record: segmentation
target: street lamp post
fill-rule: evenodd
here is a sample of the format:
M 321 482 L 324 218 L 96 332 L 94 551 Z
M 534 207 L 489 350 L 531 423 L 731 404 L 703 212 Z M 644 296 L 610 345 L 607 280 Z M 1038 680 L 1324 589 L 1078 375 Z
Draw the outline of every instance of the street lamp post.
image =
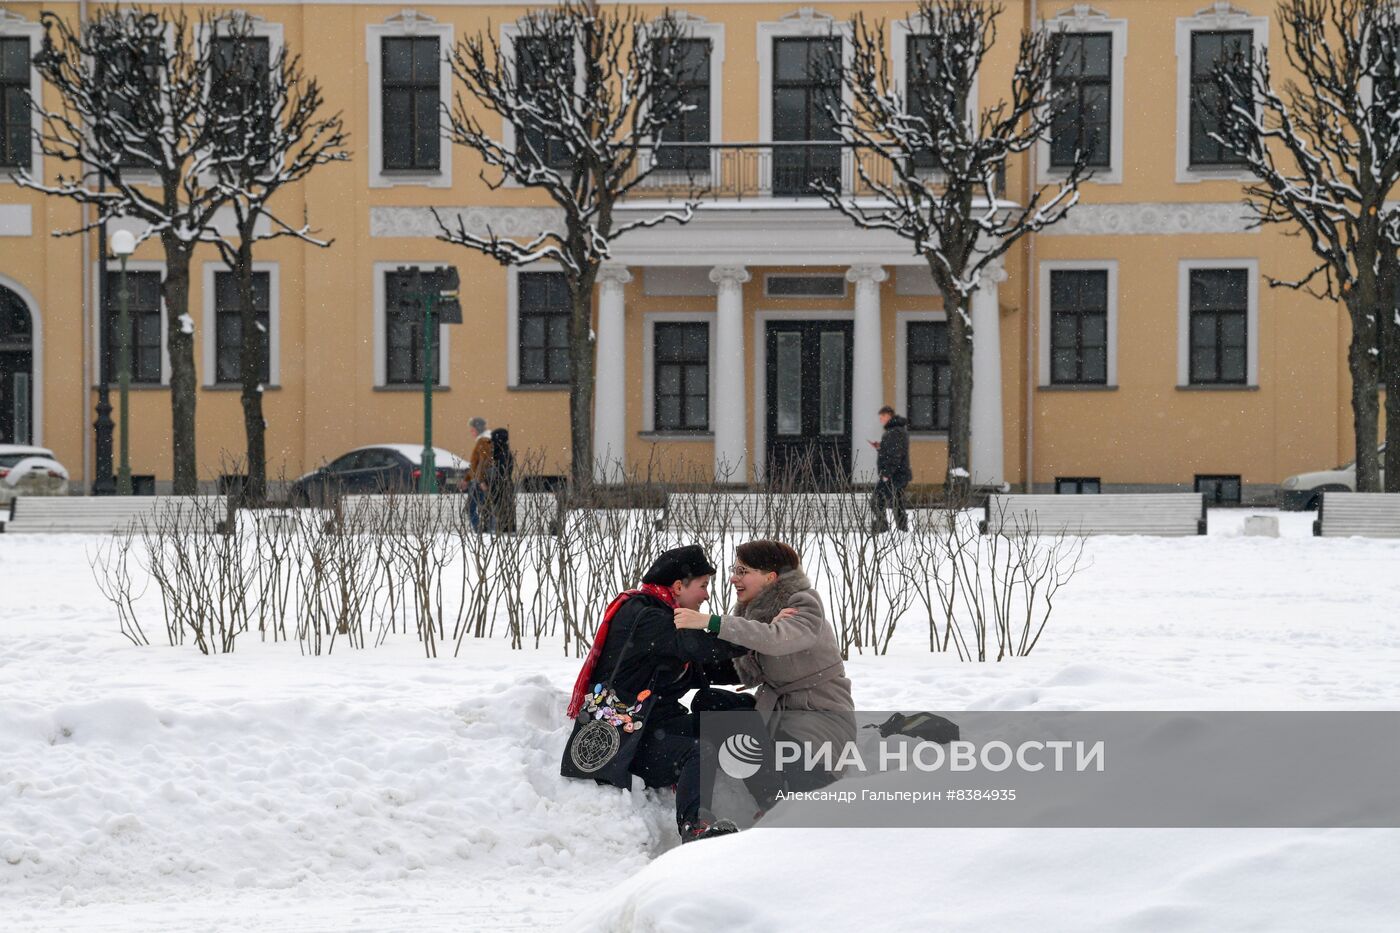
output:
M 110 237 L 110 251 L 117 256 L 120 264 L 118 334 L 119 429 L 119 464 L 117 478 L 117 494 L 127 496 L 132 495 L 132 487 L 129 454 L 129 417 L 128 396 L 130 381 L 130 328 L 128 308 L 127 263 L 136 246 L 134 235 L 127 230 L 119 230 Z
M 432 270 L 431 284 L 425 285 L 421 270 L 416 267 L 399 267 L 396 271 L 410 283 L 403 295 L 405 300 L 422 307 L 425 356 L 423 364 L 424 424 L 424 445 L 420 462 L 419 493 L 431 494 L 438 492 L 433 434 L 433 387 L 436 380 L 436 370 L 434 363 L 435 338 L 434 317 L 442 324 L 460 324 L 462 319 L 458 293 L 460 279 L 455 267 L 438 267 Z

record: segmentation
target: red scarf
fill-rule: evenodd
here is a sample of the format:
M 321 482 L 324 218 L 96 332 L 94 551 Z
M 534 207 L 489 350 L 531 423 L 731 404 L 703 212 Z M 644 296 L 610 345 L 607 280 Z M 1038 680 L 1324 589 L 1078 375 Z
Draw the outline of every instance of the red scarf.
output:
M 594 669 L 603 651 L 612 619 L 620 607 L 631 597 L 642 594 L 653 596 L 672 608 L 677 606 L 670 587 L 644 583 L 641 588 L 621 593 L 606 608 L 603 620 L 598 629 L 593 643 L 575 683 L 567 713 L 570 719 L 577 716 L 587 695 L 592 690 Z

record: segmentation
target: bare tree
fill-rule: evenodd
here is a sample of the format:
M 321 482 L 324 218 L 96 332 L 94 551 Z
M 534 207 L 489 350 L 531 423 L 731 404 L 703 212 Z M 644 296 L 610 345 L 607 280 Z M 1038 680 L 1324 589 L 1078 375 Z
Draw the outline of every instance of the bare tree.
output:
M 347 138 L 340 115 L 323 116 L 324 96 L 318 81 L 304 73 L 299 55 L 292 54 L 285 45 L 273 52 L 264 41 L 255 41 L 252 20 L 237 10 L 219 23 L 214 45 L 211 97 L 217 185 L 227 197 L 234 216 L 233 237 L 221 236 L 215 241 L 223 258 L 236 277 L 239 297 L 240 346 L 238 368 L 247 450 L 247 480 L 241 494 L 248 502 L 261 503 L 266 497 L 266 425 L 262 409 L 263 369 L 267 364 L 266 327 L 256 319 L 253 255 L 256 242 L 289 237 L 317 247 L 328 248 L 333 241 L 318 239 L 306 220 L 295 226 L 282 219 L 268 204 L 285 187 L 302 181 L 317 166 L 348 160 Z
M 188 312 L 189 268 L 197 243 L 215 238 L 214 214 L 227 200 L 226 190 L 213 182 L 218 155 L 212 146 L 207 108 L 211 72 L 213 17 L 205 14 L 195 27 L 181 8 L 114 8 L 101 10 L 75 30 L 58 14 L 44 12 L 45 38 L 34 65 L 61 102 L 49 110 L 40 97 L 30 101 L 44 122 L 39 138 L 43 154 L 63 166 L 52 182 L 26 168 L 15 175 L 18 184 L 51 195 L 97 206 L 96 216 L 80 228 L 58 232 L 60 236 L 79 235 L 117 218 L 133 218 L 148 225 L 140 239 L 159 237 L 166 258 L 162 293 L 168 322 L 167 347 L 170 362 L 174 490 L 178 495 L 197 492 L 194 344 L 194 323 Z
M 870 23 L 859 13 L 849 23 L 850 60 L 840 67 L 845 98 L 829 106 L 842 132 L 859 150 L 854 161 L 861 197 L 827 184 L 818 186 L 826 202 L 863 228 L 890 231 L 912 242 L 913 250 L 925 258 L 948 313 L 951 394 L 947 488 L 957 497 L 969 489 L 973 330 L 969 303 L 982 278 L 1016 242 L 1061 220 L 1077 201 L 1079 184 L 1087 177 L 1085 140 L 1080 141 L 1076 158 L 1054 187 L 1040 187 L 1020 206 L 998 197 L 1008 160 L 1046 138 L 1068 102 L 1052 81 L 1060 51 L 1054 35 L 1045 29 L 1021 32 L 1009 99 L 973 110 L 972 99 L 985 57 L 997 40 L 997 21 L 1004 8 L 978 0 L 921 0 L 908 18 L 910 82 L 890 72 L 885 21 Z
M 504 48 L 490 30 L 463 39 L 448 56 L 459 87 L 449 111 L 447 131 L 453 143 L 475 152 L 487 166 L 481 175 L 494 190 L 507 182 L 543 192 L 561 209 L 563 229 L 543 231 L 534 237 L 506 238 L 488 229 L 483 236 L 470 231 L 459 217 L 454 224 L 435 212 L 441 240 L 475 249 L 506 265 L 522 266 L 542 260 L 557 262 L 567 279 L 572 309 L 569 327 L 571 470 L 574 486 L 588 486 L 593 478 L 593 407 L 596 347 L 592 330 L 593 291 L 598 272 L 618 237 L 668 221 L 689 222 L 697 205 L 692 198 L 637 219 L 619 222 L 615 205 L 642 184 L 657 164 L 647 156 L 678 117 L 695 106 L 685 102 L 679 87 L 685 73 L 676 65 L 678 42 L 688 34 L 681 21 L 669 15 L 648 21 L 632 7 L 603 9 L 575 0 L 565 0 L 559 6 L 533 11 L 520 21 L 511 48 Z M 483 112 L 497 116 L 514 137 L 512 143 L 480 122 Z
M 1400 83 L 1396 57 L 1400 50 L 1400 12 L 1393 4 L 1376 0 L 1284 0 L 1277 9 L 1283 55 L 1295 76 L 1276 82 L 1266 48 L 1232 56 L 1217 66 L 1211 98 L 1219 129 L 1210 135 L 1235 153 L 1256 181 L 1245 188 L 1245 202 L 1256 226 L 1279 224 L 1307 240 L 1318 262 L 1308 273 L 1295 281 L 1268 277 L 1271 286 L 1304 290 L 1318 298 L 1345 303 L 1353 331 L 1348 358 L 1351 379 L 1357 491 L 1378 491 L 1379 338 L 1384 320 L 1391 348 L 1398 343 L 1394 298 L 1394 253 L 1400 241 L 1400 209 L 1389 202 L 1400 175 Z M 1387 488 L 1400 492 L 1400 450 L 1392 443 L 1387 450 Z M 1400 420 L 1400 393 L 1391 391 L 1387 406 L 1390 426 Z

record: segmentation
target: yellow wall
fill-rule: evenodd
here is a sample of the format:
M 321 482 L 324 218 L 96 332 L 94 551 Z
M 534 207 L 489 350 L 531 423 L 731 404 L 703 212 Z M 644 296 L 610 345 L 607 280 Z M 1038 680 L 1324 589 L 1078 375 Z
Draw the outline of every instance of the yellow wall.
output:
M 1259 388 L 1242 392 L 1176 389 L 1177 262 L 1187 258 L 1253 258 L 1263 274 L 1293 275 L 1311 263 L 1305 247 L 1277 231 L 1209 236 L 1041 236 L 1007 254 L 1008 279 L 1000 289 L 1006 478 L 1016 484 L 1025 480 L 1027 399 L 1025 377 L 1038 378 L 1035 351 L 1027 364 L 1026 319 L 1039 320 L 1038 263 L 1066 259 L 1116 259 L 1119 279 L 1118 388 L 1114 391 L 1032 391 L 1034 482 L 1070 475 L 1101 476 L 1106 484 L 1190 483 L 1194 473 L 1241 473 L 1246 483 L 1276 483 L 1288 474 L 1350 459 L 1351 423 L 1346 357 L 1347 321 L 1337 307 L 1259 283 Z M 369 209 L 379 206 L 542 205 L 542 197 L 520 189 L 489 190 L 466 151 L 453 152 L 453 187 L 368 187 L 370 89 L 365 51 L 365 27 L 400 13 L 400 6 L 306 5 L 248 6 L 255 14 L 283 24 L 285 40 L 323 84 L 329 109 L 343 111 L 355 156 L 351 163 L 320 168 L 298 189 L 285 192 L 278 206 L 293 219 L 307 206 L 312 224 L 336 241 L 327 251 L 284 240 L 258 247 L 258 259 L 280 264 L 281 381 L 265 395 L 270 470 L 297 474 L 355 445 L 388 440 L 414 443 L 421 431 L 421 393 L 373 389 L 373 264 L 412 261 L 455 264 L 462 273 L 465 324 L 452 332 L 449 389 L 437 395 L 436 441 L 462 454 L 469 451 L 467 419 L 478 414 L 510 427 L 515 448 L 544 450 L 549 469 L 562 472 L 568 461 L 567 392 L 507 390 L 506 271 L 478 254 L 427 239 L 370 238 Z M 0 182 L 0 203 L 33 206 L 34 236 L 0 238 L 0 273 L 19 282 L 37 299 L 43 320 L 44 438 L 78 479 L 95 398 L 81 383 L 83 308 L 80 241 L 50 236 L 77 223 L 76 207 Z M 1086 184 L 1082 204 L 1238 201 L 1242 187 L 1235 181 L 1175 182 L 1176 83 L 1175 20 L 1198 13 L 1205 0 L 1098 0 L 1093 7 L 1128 21 L 1123 184 Z M 702 4 L 689 11 L 725 26 L 723 139 L 736 142 L 758 139 L 756 26 L 795 12 L 801 4 Z M 713 461 L 709 440 L 661 441 L 642 436 L 642 314 L 654 310 L 712 310 L 715 299 L 646 297 L 643 270 L 627 285 L 628 453 L 636 465 Z M 244 443 L 237 391 L 199 389 L 198 454 L 202 474 L 213 478 L 223 456 L 236 456 Z M 168 391 L 145 388 L 132 392 L 133 472 L 170 478 Z M 754 265 L 744 290 L 746 359 L 743 377 L 753 393 L 753 315 L 762 308 L 850 309 L 853 299 L 797 302 L 763 298 L 763 272 L 782 270 Z M 1000 25 L 1002 39 L 983 68 L 982 104 L 1005 94 L 1017 36 L 1031 4 L 1009 3 Z M 939 299 L 895 295 L 893 274 L 881 287 L 886 397 L 895 398 L 895 316 L 899 311 L 937 309 Z M 515 19 L 524 6 L 432 6 L 420 12 L 454 26 L 456 38 Z M 916 482 L 938 482 L 945 467 L 946 444 L 921 438 L 912 445 Z M 839 21 L 858 10 L 870 18 L 903 16 L 910 7 L 898 3 L 820 4 Z M 205 249 L 192 267 L 190 311 L 199 335 L 205 326 L 200 266 L 216 257 Z M 1027 159 L 1012 166 L 1008 191 L 1025 196 Z M 5 3 L 6 11 L 37 20 L 40 3 Z M 1235 6 L 1270 16 L 1273 2 L 1236 0 Z M 147 243 L 135 259 L 161 259 L 159 245 Z M 1040 13 L 1051 16 L 1070 4 L 1041 2 Z M 874 431 L 855 412 L 858 436 Z M 752 403 L 745 412 L 753 442 Z M 47 7 L 75 14 L 73 4 Z

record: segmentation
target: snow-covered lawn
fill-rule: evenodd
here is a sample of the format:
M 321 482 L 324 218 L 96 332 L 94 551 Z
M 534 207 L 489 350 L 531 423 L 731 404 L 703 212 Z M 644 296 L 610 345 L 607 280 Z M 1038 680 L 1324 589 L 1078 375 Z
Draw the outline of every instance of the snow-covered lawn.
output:
M 98 539 L 0 534 L 0 930 L 189 930 L 756 930 L 1395 930 L 1400 904 L 1400 830 L 759 830 L 676 850 L 668 794 L 616 792 L 558 778 L 565 692 L 578 667 L 557 648 L 511 653 L 502 642 L 464 642 L 461 657 L 426 661 L 410 637 L 373 649 L 303 659 L 295 646 L 241 642 L 236 654 L 206 659 L 192 648 L 134 647 L 121 638 L 83 555 Z M 889 657 L 855 657 L 849 667 L 861 709 L 1400 709 L 1400 542 L 1312 539 L 1309 514 L 1281 514 L 1282 539 L 1242 537 L 1245 512 L 1215 511 L 1208 539 L 1090 539 L 1086 551 L 1093 564 L 1066 589 L 1039 649 L 1028 659 L 977 665 L 926 652 L 927 632 L 904 627 Z

